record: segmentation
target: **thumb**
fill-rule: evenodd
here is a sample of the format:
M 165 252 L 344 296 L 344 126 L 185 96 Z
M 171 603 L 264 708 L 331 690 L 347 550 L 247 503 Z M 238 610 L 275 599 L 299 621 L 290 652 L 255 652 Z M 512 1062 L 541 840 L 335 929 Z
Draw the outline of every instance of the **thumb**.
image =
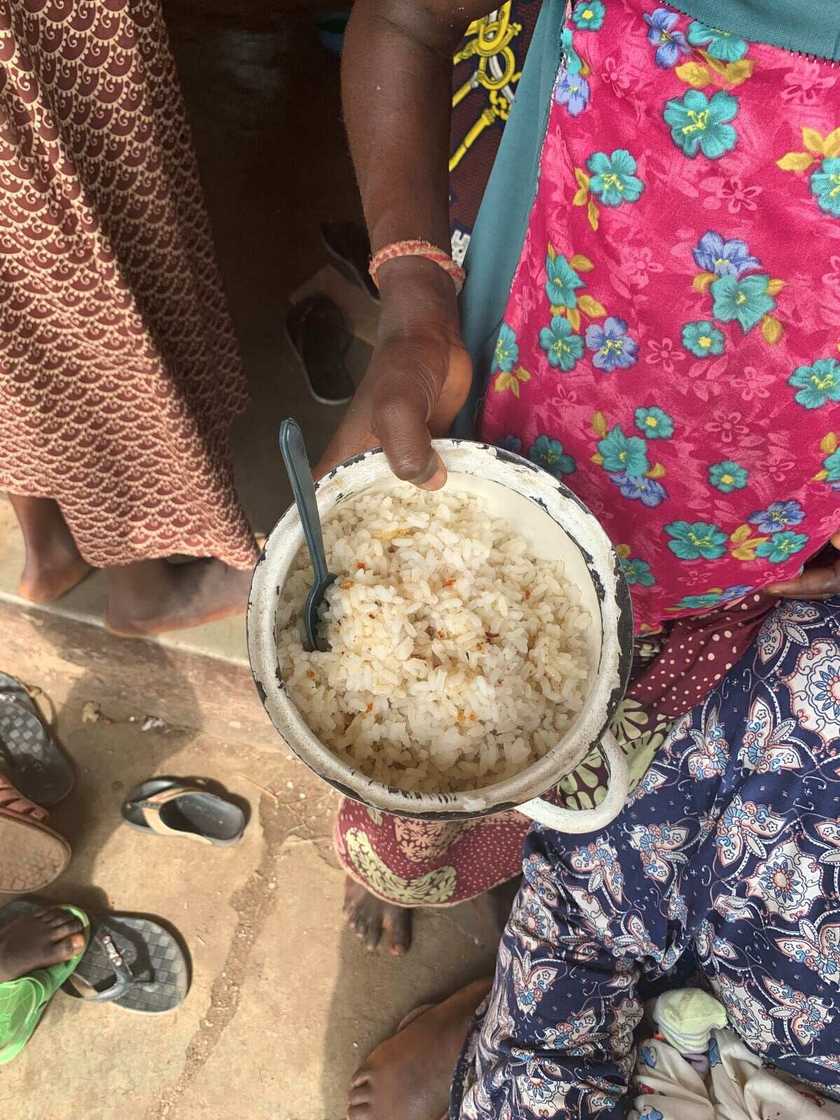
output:
M 446 470 L 442 460 L 432 447 L 429 426 L 429 400 L 421 384 L 406 382 L 396 385 L 389 381 L 377 395 L 374 430 L 382 445 L 394 474 L 399 478 L 424 489 L 433 490 L 441 488 L 446 480 Z

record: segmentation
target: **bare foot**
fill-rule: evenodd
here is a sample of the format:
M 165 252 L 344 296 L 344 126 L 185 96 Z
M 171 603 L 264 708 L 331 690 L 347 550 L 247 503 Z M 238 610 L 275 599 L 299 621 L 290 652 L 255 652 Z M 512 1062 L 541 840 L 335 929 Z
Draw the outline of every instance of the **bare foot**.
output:
M 412 938 L 412 910 L 384 902 L 368 892 L 364 887 L 347 877 L 345 883 L 344 913 L 348 923 L 369 951 L 375 950 L 383 938 L 386 949 L 392 955 L 404 955 L 410 947 Z
M 375 1049 L 353 1078 L 349 1094 L 347 1120 L 438 1120 L 446 1115 L 452 1077 L 474 1013 L 489 990 L 492 981 L 485 979 L 469 984 L 442 1003 L 424 1011 Z
M 67 961 L 82 951 L 85 945 L 82 922 L 65 909 L 56 907 L 43 909 L 15 919 L 0 929 L 0 982 L 17 979 L 37 969 Z
M 252 573 L 231 568 L 217 560 L 209 559 L 180 564 L 170 564 L 163 560 L 144 561 L 107 570 L 109 586 L 106 625 L 112 632 L 124 636 L 141 637 L 200 625 L 236 614 L 243 614 L 246 608 Z
M 17 593 L 31 602 L 41 604 L 51 602 L 61 597 L 83 580 L 93 570 L 80 555 L 57 503 L 49 499 L 25 497 L 10 495 L 10 500 L 19 522 L 24 539 L 26 553 L 24 567 Z
M 93 570 L 76 551 L 75 556 L 68 555 L 62 563 L 56 563 L 54 559 L 44 564 L 34 563 L 27 559 L 18 589 L 18 594 L 29 601 L 38 604 L 43 604 L 55 601 L 63 596 L 84 580 Z

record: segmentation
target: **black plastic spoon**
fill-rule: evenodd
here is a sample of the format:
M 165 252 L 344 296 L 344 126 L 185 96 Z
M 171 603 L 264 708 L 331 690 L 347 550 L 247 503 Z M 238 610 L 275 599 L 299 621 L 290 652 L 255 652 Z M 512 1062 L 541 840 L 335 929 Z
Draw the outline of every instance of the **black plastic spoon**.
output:
M 313 567 L 315 580 L 307 595 L 302 621 L 306 648 L 310 651 L 328 652 L 330 647 L 323 633 L 319 610 L 327 589 L 336 577 L 328 570 L 314 483 L 301 429 L 294 419 L 288 418 L 281 423 L 279 442 Z

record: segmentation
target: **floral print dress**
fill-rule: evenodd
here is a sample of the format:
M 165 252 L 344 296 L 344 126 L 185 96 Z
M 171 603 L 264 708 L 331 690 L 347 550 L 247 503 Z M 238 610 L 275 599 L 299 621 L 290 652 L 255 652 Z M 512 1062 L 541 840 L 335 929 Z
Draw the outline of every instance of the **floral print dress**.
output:
M 840 68 L 715 30 L 650 0 L 578 0 L 563 31 L 563 53 L 542 154 L 538 189 L 496 350 L 483 413 L 483 438 L 519 451 L 563 479 L 600 518 L 623 558 L 641 631 L 744 597 L 749 592 L 790 577 L 840 528 L 837 490 L 840 480 Z

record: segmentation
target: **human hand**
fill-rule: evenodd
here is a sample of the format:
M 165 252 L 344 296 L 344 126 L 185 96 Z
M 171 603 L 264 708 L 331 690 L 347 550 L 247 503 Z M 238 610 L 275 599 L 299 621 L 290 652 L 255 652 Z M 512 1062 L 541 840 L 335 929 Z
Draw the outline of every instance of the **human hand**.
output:
M 391 260 L 380 270 L 381 304 L 379 338 L 368 370 L 326 452 L 314 470 L 319 477 L 345 459 L 381 444 L 396 476 L 428 490 L 439 489 L 446 481 L 446 470 L 439 456 L 431 449 L 431 438 L 446 435 L 467 396 L 471 378 L 471 362 L 460 338 L 455 290 L 451 280 L 437 265 L 418 257 Z
M 807 568 L 795 579 L 774 584 L 766 588 L 767 593 L 776 597 L 788 599 L 824 600 L 840 594 L 840 554 L 837 554 L 830 563 L 822 563 L 822 556 L 818 565 L 811 568 Z M 830 542 L 833 548 L 840 552 L 840 533 L 835 533 Z

